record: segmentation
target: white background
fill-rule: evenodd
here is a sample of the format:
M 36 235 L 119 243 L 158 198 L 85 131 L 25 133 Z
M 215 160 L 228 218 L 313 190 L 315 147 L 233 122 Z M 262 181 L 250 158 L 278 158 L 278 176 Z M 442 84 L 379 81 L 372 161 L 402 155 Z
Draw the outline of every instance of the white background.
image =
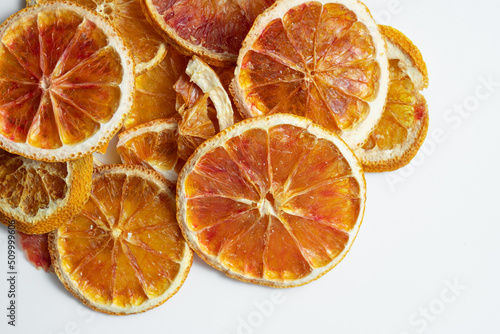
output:
M 421 50 L 429 69 L 430 85 L 425 93 L 431 117 L 429 132 L 424 148 L 412 165 L 394 173 L 367 175 L 368 197 L 365 218 L 358 237 L 346 258 L 328 274 L 317 281 L 301 288 L 278 290 L 244 283 L 228 278 L 196 258 L 186 282 L 179 292 L 165 304 L 144 314 L 122 317 L 110 316 L 91 311 L 69 294 L 55 276 L 38 271 L 19 254 L 18 308 L 17 328 L 8 327 L 6 318 L 7 294 L 6 274 L 0 274 L 0 333 L 152 333 L 214 333 L 223 334 L 246 333 L 381 333 L 385 334 L 444 333 L 500 333 L 500 233 L 499 202 L 500 82 L 500 2 L 492 0 L 366 0 L 367 4 L 379 23 L 390 24 L 407 34 Z M 0 17 L 2 21 L 24 5 L 24 0 L 1 0 Z M 0 273 L 7 273 L 6 228 L 0 228 Z M 259 311 L 258 303 L 266 307 Z

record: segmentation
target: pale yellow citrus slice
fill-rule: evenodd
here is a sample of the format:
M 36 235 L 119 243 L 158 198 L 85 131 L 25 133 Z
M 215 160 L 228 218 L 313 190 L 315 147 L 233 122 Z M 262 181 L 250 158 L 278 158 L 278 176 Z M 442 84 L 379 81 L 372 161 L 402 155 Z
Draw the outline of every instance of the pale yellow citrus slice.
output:
M 68 162 L 57 162 L 53 163 L 37 161 L 14 155 L 0 149 L 0 210 L 8 219 L 1 222 L 6 224 L 12 219 L 16 221 L 15 227 L 18 231 L 30 234 L 42 234 L 53 230 L 65 223 L 79 212 L 89 197 L 91 182 L 91 177 L 93 165 L 91 156 Z
M 145 10 L 151 21 L 164 33 L 165 37 L 177 45 L 182 52 L 188 55 L 198 55 L 212 65 L 227 65 L 235 62 L 242 43 L 256 17 L 272 4 L 276 0 L 214 0 L 210 1 L 202 0 L 142 0 Z
M 73 160 L 91 153 L 104 146 L 121 127 L 130 110 L 133 98 L 134 74 L 134 65 L 129 53 L 115 29 L 101 17 L 82 7 L 61 2 L 52 2 L 27 8 L 13 15 L 0 26 L 0 92 L 0 146 L 10 152 L 34 159 L 48 161 L 62 161 Z
M 417 153 L 425 139 L 429 123 L 429 117 L 426 100 L 420 92 L 428 86 L 428 79 L 427 68 L 419 49 L 403 34 L 390 26 L 379 26 L 387 42 L 390 71 L 390 79 L 388 96 L 383 115 L 379 123 L 373 131 L 364 145 L 355 151 L 367 172 L 379 172 L 392 171 L 407 165 Z
M 279 0 L 258 17 L 244 42 L 240 52 L 231 89 L 237 106 L 246 117 L 284 113 L 289 113 L 310 118 L 316 123 L 339 135 L 353 149 L 363 144 L 378 122 L 382 114 L 388 90 L 389 74 L 386 45 L 377 25 L 364 5 L 358 0 Z
M 120 33 L 126 46 L 131 50 L 132 56 L 136 64 L 136 74 L 141 74 L 158 64 L 164 56 L 167 49 L 166 41 L 163 38 L 148 21 L 141 8 L 140 0 L 69 0 L 68 2 L 74 3 L 85 7 L 96 12 L 110 22 Z M 57 0 L 27 0 L 27 6 L 43 3 L 50 2 Z
M 178 291 L 187 276 L 192 263 L 192 252 L 183 238 L 175 217 L 175 197 L 169 189 L 167 182 L 154 171 L 140 166 L 107 165 L 94 169 L 92 191 L 88 201 L 80 213 L 70 221 L 49 235 L 49 248 L 54 269 L 60 280 L 70 292 L 88 306 L 98 311 L 110 314 L 125 315 L 146 311 L 163 303 Z
M 179 175 L 177 186 L 177 218 L 186 239 L 194 250 L 209 264 L 236 279 L 276 287 L 290 287 L 302 285 L 318 278 L 330 270 L 342 260 L 351 246 L 358 232 L 364 212 L 366 191 L 364 175 L 360 164 L 348 146 L 337 136 L 305 118 L 293 115 L 279 114 L 270 116 L 247 119 L 225 130 L 203 143 L 190 158 Z

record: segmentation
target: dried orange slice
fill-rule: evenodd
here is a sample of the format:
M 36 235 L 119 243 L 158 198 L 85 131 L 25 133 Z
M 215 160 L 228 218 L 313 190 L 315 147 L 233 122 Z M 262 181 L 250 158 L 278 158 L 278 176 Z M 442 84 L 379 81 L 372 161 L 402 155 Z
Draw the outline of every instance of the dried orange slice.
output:
M 106 144 L 119 129 L 129 112 L 133 97 L 134 79 L 134 66 L 128 50 L 113 27 L 99 16 L 82 7 L 61 2 L 52 2 L 27 8 L 15 14 L 0 26 L 0 89 L 2 93 L 0 100 L 0 146 L 10 152 L 34 159 L 48 161 L 63 161 L 72 160 L 90 154 Z
M 246 117 L 283 113 L 290 113 L 310 118 L 316 123 L 339 135 L 350 147 L 355 148 L 363 144 L 381 117 L 387 94 L 389 75 L 385 41 L 367 8 L 357 0 L 327 1 L 279 0 L 261 15 L 257 19 L 244 42 L 240 52 L 233 82 L 231 87 L 236 104 Z
M 429 121 L 429 117 L 426 100 L 419 92 L 428 87 L 428 80 L 427 67 L 419 50 L 403 33 L 389 26 L 379 26 L 387 42 L 390 71 L 390 79 L 388 96 L 383 115 L 377 126 L 373 131 L 364 145 L 355 151 L 367 172 L 378 172 L 393 171 L 406 165 L 414 158 L 426 137 Z
M 54 230 L 77 214 L 88 199 L 91 185 L 92 163 L 92 157 L 88 156 L 74 161 L 50 163 L 37 161 L 14 155 L 0 149 L 0 212 L 9 218 L 16 220 L 16 229 L 22 232 L 30 234 L 42 234 Z M 5 225 L 8 221 L 2 221 Z
M 179 78 L 185 71 L 189 59 L 176 51 L 173 47 L 169 47 L 166 54 L 160 63 L 136 78 L 136 91 L 135 98 L 130 115 L 125 122 L 124 128 L 129 129 L 140 124 L 146 123 L 153 120 L 178 116 L 176 109 L 176 92 L 174 89 L 174 85 Z
M 226 0 L 222 1 L 186 0 L 142 0 L 147 14 L 151 19 L 164 33 L 166 38 L 178 45 L 184 53 L 191 55 L 196 54 L 212 65 L 227 65 L 236 61 L 241 44 L 257 16 L 276 1 L 274 0 Z
M 161 119 L 142 124 L 119 134 L 119 140 L 116 147 L 118 153 L 121 159 L 124 164 L 135 164 L 154 169 L 169 181 L 175 184 L 183 162 L 179 160 L 177 153 L 177 141 L 178 119 Z
M 89 200 L 80 213 L 75 218 L 49 235 L 49 247 L 53 266 L 60 280 L 71 293 L 91 308 L 104 313 L 122 315 L 144 312 L 163 303 L 178 291 L 185 279 L 192 264 L 192 252 L 183 238 L 175 217 L 175 199 L 166 182 L 156 172 L 140 166 L 107 165 L 94 169 L 92 190 Z
M 305 118 L 292 115 L 281 114 L 243 120 L 200 145 L 181 171 L 177 185 L 177 217 L 184 235 L 192 247 L 207 263 L 232 277 L 245 281 L 276 287 L 290 287 L 305 284 L 320 277 L 340 262 L 349 250 L 358 232 L 364 212 L 366 189 L 364 175 L 360 164 L 348 146 L 337 136 Z
M 70 0 L 70 2 L 83 6 L 96 12 L 109 21 L 120 33 L 126 46 L 131 50 L 132 56 L 136 64 L 135 70 L 137 74 L 141 74 L 154 66 L 160 62 L 164 56 L 167 49 L 166 43 L 163 38 L 148 21 L 141 8 L 140 0 Z M 57 0 L 28 0 L 27 5 L 31 5 L 55 1 Z

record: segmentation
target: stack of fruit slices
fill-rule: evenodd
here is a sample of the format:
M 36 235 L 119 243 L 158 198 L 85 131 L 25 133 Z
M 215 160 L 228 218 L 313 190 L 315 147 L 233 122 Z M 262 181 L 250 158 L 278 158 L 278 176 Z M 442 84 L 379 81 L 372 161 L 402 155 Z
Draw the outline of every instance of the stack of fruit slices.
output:
M 291 287 L 306 284 L 328 272 L 343 259 L 355 239 L 363 219 L 366 197 L 365 172 L 393 171 L 409 163 L 425 140 L 429 119 L 426 101 L 420 92 L 428 86 L 427 68 L 418 49 L 405 35 L 391 27 L 377 25 L 364 4 L 357 0 L 260 0 L 256 1 L 114 0 L 28 0 L 30 7 L 12 16 L 0 28 L 0 85 L 2 89 L 0 123 L 0 221 L 6 225 L 15 221 L 28 255 L 38 266 L 48 271 L 51 263 L 60 280 L 72 294 L 97 311 L 120 315 L 138 313 L 160 305 L 174 294 L 184 282 L 192 262 L 192 249 L 210 265 L 235 279 L 275 287 Z M 92 159 L 92 153 L 107 150 L 117 150 L 123 165 L 103 165 Z M 107 147 L 111 138 L 120 131 L 116 147 Z

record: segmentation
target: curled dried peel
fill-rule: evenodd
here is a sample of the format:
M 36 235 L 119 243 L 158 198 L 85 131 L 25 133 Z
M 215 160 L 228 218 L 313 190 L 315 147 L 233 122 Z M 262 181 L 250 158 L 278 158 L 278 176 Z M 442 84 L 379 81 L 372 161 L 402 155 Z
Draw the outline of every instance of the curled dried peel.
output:
M 87 200 L 90 192 L 92 168 L 92 157 L 88 156 L 77 160 L 63 163 L 53 163 L 36 161 L 13 155 L 0 149 L 0 211 L 7 217 L 16 221 L 16 229 L 24 233 L 33 234 L 41 234 L 49 232 L 57 228 L 78 213 Z
M 427 68 L 420 52 L 410 39 L 394 28 L 387 26 L 381 26 L 381 31 L 387 40 L 388 52 L 391 73 L 388 96 L 383 115 L 379 123 L 363 146 L 356 150 L 356 154 L 360 159 L 366 171 L 371 172 L 382 172 L 396 170 L 408 164 L 414 158 L 425 139 L 429 123 L 429 117 L 426 100 L 419 92 L 428 86 L 428 79 Z
M 177 103 L 177 109 L 182 119 L 179 125 L 178 138 L 178 154 L 180 158 L 186 161 L 200 144 L 226 128 L 234 124 L 234 114 L 231 101 L 224 87 L 215 71 L 212 68 L 197 57 L 193 57 L 189 62 L 186 69 L 186 75 L 181 76 L 174 87 L 178 94 Z
M 189 62 L 186 69 L 186 73 L 190 78 L 191 82 L 195 83 L 203 92 L 209 96 L 216 109 L 219 126 L 220 131 L 221 131 L 233 125 L 233 111 L 231 101 L 219 78 L 214 70 L 195 55 Z

